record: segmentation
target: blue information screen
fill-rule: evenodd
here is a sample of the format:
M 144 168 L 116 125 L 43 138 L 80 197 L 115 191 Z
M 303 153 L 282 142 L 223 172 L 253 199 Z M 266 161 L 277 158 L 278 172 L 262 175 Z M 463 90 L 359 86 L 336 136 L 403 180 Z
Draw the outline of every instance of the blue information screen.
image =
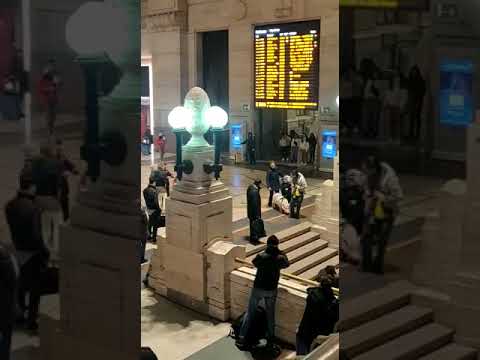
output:
M 242 137 L 242 125 L 240 124 L 233 124 L 229 127 L 231 128 L 231 143 L 233 148 L 236 149 L 241 149 L 242 145 L 241 144 L 243 140 Z
M 324 130 L 322 133 L 322 156 L 323 158 L 332 159 L 336 156 L 337 148 L 337 135 L 336 131 L 332 130 Z
M 442 61 L 440 69 L 440 122 L 444 124 L 459 126 L 468 126 L 473 120 L 474 109 L 473 108 L 473 75 L 474 67 L 472 61 Z

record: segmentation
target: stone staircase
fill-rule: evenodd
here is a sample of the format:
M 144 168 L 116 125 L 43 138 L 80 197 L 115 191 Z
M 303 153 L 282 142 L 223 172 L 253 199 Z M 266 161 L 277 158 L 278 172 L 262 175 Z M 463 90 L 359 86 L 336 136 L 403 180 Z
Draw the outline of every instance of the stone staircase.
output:
M 332 265 L 338 268 L 339 262 L 338 249 L 329 246 L 329 242 L 321 239 L 321 234 L 313 230 L 311 222 L 303 222 L 275 233 L 280 242 L 279 249 L 285 252 L 290 262 L 290 267 L 282 271 L 309 280 L 317 280 L 319 272 L 327 266 Z M 248 244 L 246 251 L 246 260 L 251 262 L 259 252 L 263 251 L 266 247 L 266 238 L 262 238 L 259 245 L 254 245 Z
M 454 330 L 435 322 L 435 318 L 433 310 L 427 307 L 415 305 L 412 301 L 413 286 L 407 282 L 399 281 L 344 302 L 341 303 L 340 321 L 337 327 L 341 334 L 341 341 L 340 345 L 350 359 L 359 360 L 382 360 L 395 359 L 408 360 L 412 359 L 435 360 L 478 360 L 478 350 L 454 343 Z

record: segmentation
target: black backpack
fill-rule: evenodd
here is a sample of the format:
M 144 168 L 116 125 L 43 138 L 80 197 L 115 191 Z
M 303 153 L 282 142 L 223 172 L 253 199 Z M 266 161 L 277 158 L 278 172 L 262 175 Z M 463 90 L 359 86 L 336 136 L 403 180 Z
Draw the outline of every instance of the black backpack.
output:
M 256 310 L 253 321 L 251 321 L 249 331 L 246 335 L 244 340 L 246 345 L 254 346 L 258 344 L 260 340 L 265 338 L 267 333 L 267 322 L 266 311 L 262 306 L 258 306 Z M 239 336 L 244 317 L 247 315 L 244 313 L 239 317 L 233 321 L 230 332 L 229 336 L 237 340 Z

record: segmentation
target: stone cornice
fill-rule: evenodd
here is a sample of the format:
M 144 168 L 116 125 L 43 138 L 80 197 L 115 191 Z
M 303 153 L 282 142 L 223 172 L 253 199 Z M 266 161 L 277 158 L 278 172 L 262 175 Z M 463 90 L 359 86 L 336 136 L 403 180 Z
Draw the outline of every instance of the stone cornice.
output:
M 141 26 L 142 32 L 160 32 L 178 28 L 182 29 L 186 28 L 187 17 L 185 11 L 172 11 L 168 12 L 164 12 L 155 14 L 148 14 L 142 13 Z

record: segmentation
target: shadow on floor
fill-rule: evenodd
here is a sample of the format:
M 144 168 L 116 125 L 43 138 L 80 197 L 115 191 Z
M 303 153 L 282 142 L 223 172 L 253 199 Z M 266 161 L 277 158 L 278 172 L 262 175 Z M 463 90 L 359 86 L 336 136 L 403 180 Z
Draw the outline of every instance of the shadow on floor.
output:
M 11 359 L 14 360 L 39 360 L 40 358 L 40 352 L 38 347 L 30 346 L 26 346 L 15 350 L 11 352 Z

